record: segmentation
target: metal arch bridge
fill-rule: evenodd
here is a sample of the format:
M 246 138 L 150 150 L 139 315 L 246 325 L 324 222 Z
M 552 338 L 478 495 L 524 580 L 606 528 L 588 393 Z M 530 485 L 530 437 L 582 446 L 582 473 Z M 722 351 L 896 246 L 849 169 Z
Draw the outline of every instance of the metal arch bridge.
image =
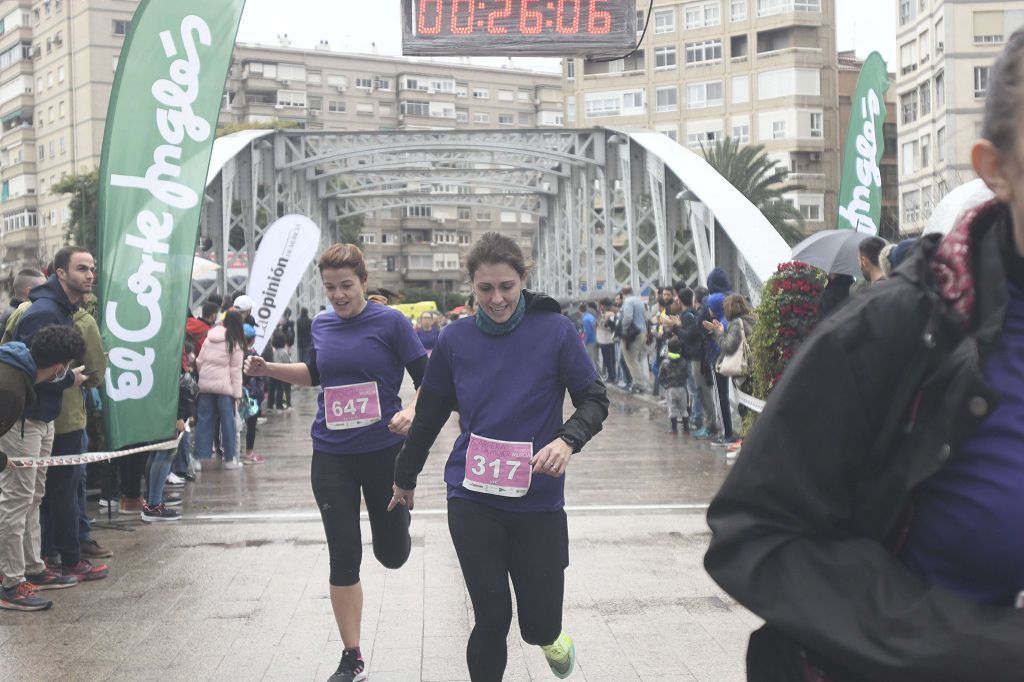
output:
M 789 248 L 761 213 L 701 158 L 659 133 L 594 128 L 463 131 L 245 131 L 216 140 L 201 223 L 201 238 L 217 263 L 250 263 L 265 229 L 278 217 L 292 213 L 304 214 L 321 226 L 323 247 L 337 241 L 336 221 L 354 215 L 422 204 L 491 207 L 538 217 L 533 253 L 536 266 L 531 286 L 561 298 L 577 298 L 631 284 L 635 291 L 670 281 L 704 282 L 713 266 L 723 267 L 730 273 L 736 289 L 756 299 L 761 284 L 789 254 Z M 193 299 L 201 299 L 217 288 L 226 293 L 244 288 L 246 269 L 222 268 L 214 278 L 193 282 Z M 315 311 L 324 298 L 313 266 L 296 293 L 299 304 Z M 443 185 L 449 193 L 427 191 Z

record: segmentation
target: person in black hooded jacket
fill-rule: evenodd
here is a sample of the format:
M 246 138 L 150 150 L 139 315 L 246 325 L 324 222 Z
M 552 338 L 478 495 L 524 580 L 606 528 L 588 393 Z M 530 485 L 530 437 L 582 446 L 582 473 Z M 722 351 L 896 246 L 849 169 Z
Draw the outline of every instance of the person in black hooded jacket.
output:
M 766 622 L 748 643 L 747 672 L 749 680 L 905 681 L 1024 680 L 1024 610 L 1017 607 L 1024 584 L 1024 556 L 1019 532 L 1024 524 L 1024 265 L 1024 56 L 1024 30 L 1014 33 L 991 73 L 981 140 L 972 149 L 973 167 L 997 198 L 968 214 L 948 236 L 925 236 L 888 280 L 871 287 L 824 320 L 801 347 L 745 441 L 742 454 L 708 510 L 713 536 L 704 567 L 723 588 Z

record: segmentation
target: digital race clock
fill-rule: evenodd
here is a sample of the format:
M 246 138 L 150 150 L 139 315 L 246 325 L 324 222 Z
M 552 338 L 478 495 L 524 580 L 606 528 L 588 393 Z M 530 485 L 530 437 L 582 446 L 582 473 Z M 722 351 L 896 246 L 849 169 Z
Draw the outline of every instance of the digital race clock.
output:
M 624 54 L 635 48 L 637 27 L 636 0 L 403 0 L 403 53 L 407 55 L 496 55 L 575 56 Z

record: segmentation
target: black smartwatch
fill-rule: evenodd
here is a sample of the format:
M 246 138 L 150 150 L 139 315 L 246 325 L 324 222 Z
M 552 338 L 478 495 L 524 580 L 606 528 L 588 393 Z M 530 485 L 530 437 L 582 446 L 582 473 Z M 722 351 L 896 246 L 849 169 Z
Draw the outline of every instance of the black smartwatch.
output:
M 559 437 L 561 439 L 572 448 L 573 452 L 578 452 L 582 448 L 582 444 L 575 438 L 566 434 L 560 434 Z

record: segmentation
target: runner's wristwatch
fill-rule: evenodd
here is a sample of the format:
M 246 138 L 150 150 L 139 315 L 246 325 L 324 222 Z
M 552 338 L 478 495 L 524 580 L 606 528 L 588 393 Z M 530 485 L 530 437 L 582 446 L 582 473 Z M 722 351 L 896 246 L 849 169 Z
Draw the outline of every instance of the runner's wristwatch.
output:
M 559 434 L 559 438 L 571 447 L 574 453 L 581 450 L 583 444 L 577 439 L 569 435 L 565 434 Z

